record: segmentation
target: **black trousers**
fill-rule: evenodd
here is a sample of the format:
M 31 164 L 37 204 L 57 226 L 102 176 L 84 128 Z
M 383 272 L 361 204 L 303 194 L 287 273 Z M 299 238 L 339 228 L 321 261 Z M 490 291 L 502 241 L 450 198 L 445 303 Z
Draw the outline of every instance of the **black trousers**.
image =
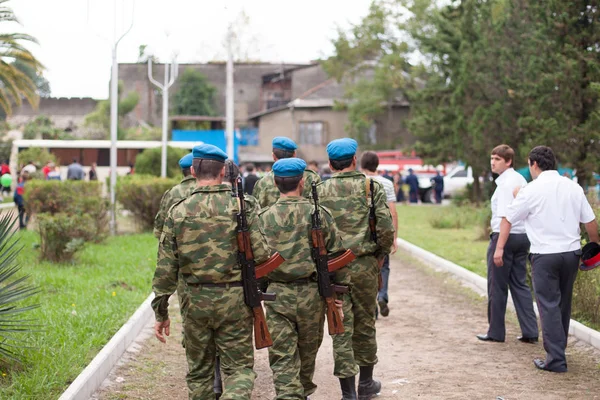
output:
M 565 351 L 567 343 L 571 312 L 572 295 L 581 255 L 581 250 L 551 254 L 531 254 L 533 284 L 542 326 L 543 344 L 547 354 L 546 359 L 546 365 L 548 369 L 559 372 L 567 371 L 567 365 Z
M 494 266 L 493 257 L 497 244 L 499 233 L 492 233 L 487 253 L 488 275 L 488 319 L 489 325 L 488 336 L 496 340 L 505 341 L 505 317 L 509 287 L 522 333 L 526 337 L 539 337 L 537 320 L 533 306 L 533 302 L 530 289 L 526 282 L 526 262 L 530 244 L 526 234 L 510 234 L 504 249 L 503 266 L 499 267 Z

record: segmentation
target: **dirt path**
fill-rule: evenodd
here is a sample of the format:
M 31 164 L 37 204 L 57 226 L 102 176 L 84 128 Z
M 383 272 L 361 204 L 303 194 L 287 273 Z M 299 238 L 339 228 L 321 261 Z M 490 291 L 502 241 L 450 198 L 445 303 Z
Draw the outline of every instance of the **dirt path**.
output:
M 519 335 L 514 314 L 508 315 L 507 342 L 490 344 L 478 341 L 474 334 L 484 333 L 487 327 L 485 300 L 462 286 L 446 275 L 435 273 L 406 257 L 400 256 L 393 259 L 390 286 L 390 316 L 378 320 L 379 363 L 376 368 L 376 377 L 382 380 L 383 388 L 379 399 L 556 399 L 600 399 L 600 352 L 571 338 L 568 349 L 569 374 L 556 374 L 535 370 L 531 359 L 545 355 L 541 344 L 531 345 L 518 342 L 515 337 Z M 156 399 L 187 400 L 185 381 L 185 355 L 180 345 L 180 330 L 177 326 L 175 333 L 166 346 L 149 336 L 152 331 L 146 330 L 147 339 L 139 341 L 137 348 L 129 351 L 121 366 L 117 367 L 94 398 L 104 400 L 127 399 Z M 337 381 L 332 375 L 331 341 L 327 335 L 318 356 L 315 380 L 319 387 L 311 400 L 332 400 L 341 398 Z M 252 400 L 275 398 L 266 350 L 257 351 L 255 369 L 258 375 Z

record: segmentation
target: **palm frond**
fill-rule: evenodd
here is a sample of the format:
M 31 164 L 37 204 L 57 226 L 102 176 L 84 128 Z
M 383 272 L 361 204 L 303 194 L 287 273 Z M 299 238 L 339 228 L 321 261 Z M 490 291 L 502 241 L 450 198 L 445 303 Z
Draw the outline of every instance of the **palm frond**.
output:
M 13 228 L 16 224 L 17 216 L 12 213 L 0 217 L 0 361 L 13 361 L 19 363 L 21 362 L 17 352 L 24 344 L 19 334 L 30 332 L 40 326 L 34 324 L 32 320 L 19 317 L 24 313 L 40 306 L 38 305 L 20 305 L 21 302 L 38 293 L 40 289 L 27 283 L 29 275 L 19 276 L 20 266 L 15 263 L 17 255 L 22 249 L 14 235 Z M 0 102 L 4 95 L 0 94 Z

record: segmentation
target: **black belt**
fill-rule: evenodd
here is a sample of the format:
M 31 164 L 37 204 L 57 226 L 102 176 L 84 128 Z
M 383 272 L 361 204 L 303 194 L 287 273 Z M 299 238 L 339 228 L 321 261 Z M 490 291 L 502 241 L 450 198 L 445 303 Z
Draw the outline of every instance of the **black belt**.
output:
M 231 288 L 229 287 L 242 287 L 242 282 L 217 283 L 207 283 L 195 282 L 191 283 L 186 281 L 186 285 L 190 286 L 199 287 L 199 286 L 206 287 Z

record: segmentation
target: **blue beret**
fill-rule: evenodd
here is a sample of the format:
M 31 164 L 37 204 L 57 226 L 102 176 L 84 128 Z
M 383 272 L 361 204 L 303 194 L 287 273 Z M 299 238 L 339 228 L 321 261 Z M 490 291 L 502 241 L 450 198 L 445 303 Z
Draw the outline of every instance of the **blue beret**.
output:
M 272 142 L 272 147 L 275 149 L 280 149 L 288 151 L 294 151 L 298 148 L 297 147 L 296 143 L 292 140 L 286 137 L 275 137 Z
M 213 160 L 224 162 L 227 158 L 227 154 L 217 147 L 213 145 L 209 144 L 201 144 L 203 145 L 195 146 L 192 151 L 193 157 L 194 158 L 206 159 Z
M 341 139 L 337 139 L 332 141 L 328 144 L 326 149 L 328 154 L 329 159 L 334 160 L 340 160 L 352 158 L 355 154 L 358 146 L 357 142 L 353 139 L 347 138 L 343 138 Z
M 275 162 L 272 168 L 274 176 L 285 177 L 289 177 L 298 176 L 303 174 L 305 170 L 307 165 L 305 161 L 301 159 L 297 158 L 289 158 L 285 159 L 281 159 Z
M 181 169 L 186 169 L 191 167 L 192 165 L 193 157 L 192 153 L 189 153 L 181 158 L 179 161 L 179 165 Z

